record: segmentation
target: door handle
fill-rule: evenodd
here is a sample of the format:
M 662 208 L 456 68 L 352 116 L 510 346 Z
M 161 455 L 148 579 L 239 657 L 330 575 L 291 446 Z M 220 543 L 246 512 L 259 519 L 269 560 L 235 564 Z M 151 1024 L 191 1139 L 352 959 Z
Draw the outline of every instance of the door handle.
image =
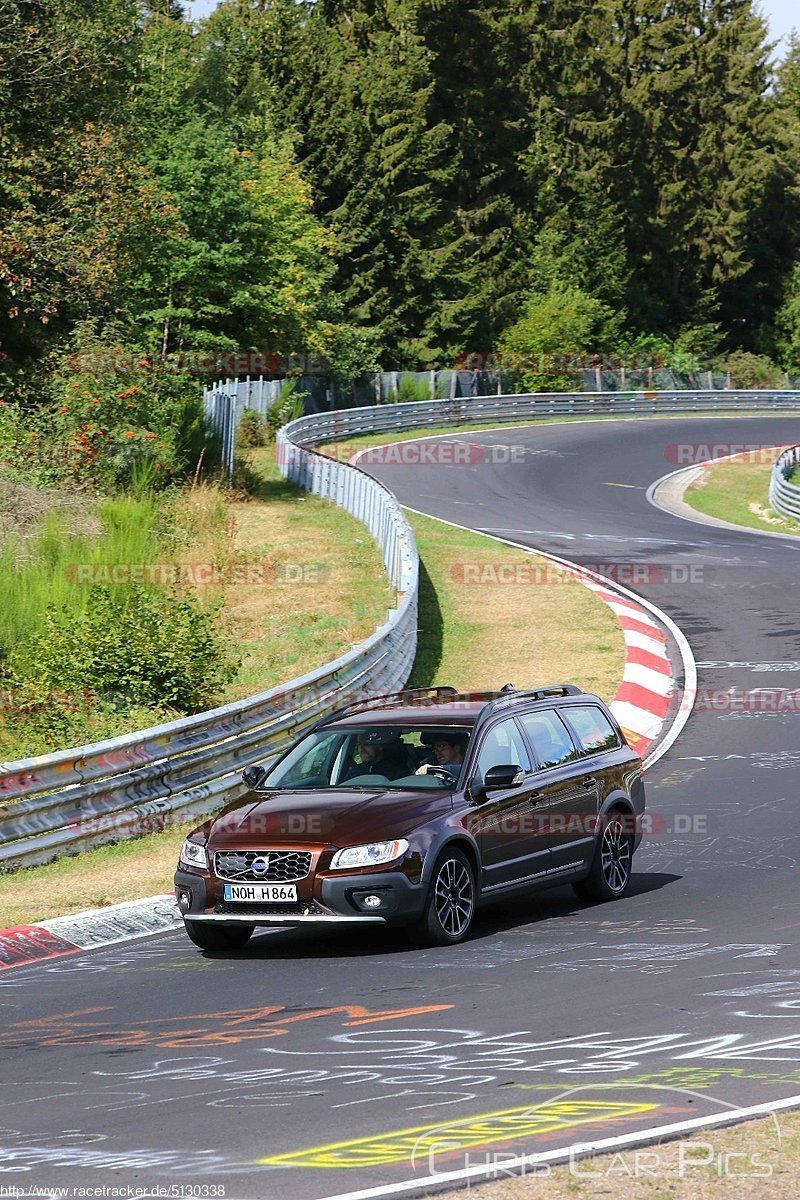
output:
M 585 776 L 582 781 L 583 787 L 588 790 L 592 788 L 597 785 L 598 781 L 596 777 L 592 776 Z

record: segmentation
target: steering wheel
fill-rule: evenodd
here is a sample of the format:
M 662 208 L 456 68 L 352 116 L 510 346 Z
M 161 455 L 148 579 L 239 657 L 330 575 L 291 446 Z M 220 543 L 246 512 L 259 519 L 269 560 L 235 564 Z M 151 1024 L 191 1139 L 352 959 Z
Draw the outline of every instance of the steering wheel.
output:
M 430 775 L 432 774 L 442 779 L 446 782 L 451 783 L 455 783 L 455 777 L 451 771 L 446 767 L 434 764 L 430 764 L 427 768 L 426 774 Z

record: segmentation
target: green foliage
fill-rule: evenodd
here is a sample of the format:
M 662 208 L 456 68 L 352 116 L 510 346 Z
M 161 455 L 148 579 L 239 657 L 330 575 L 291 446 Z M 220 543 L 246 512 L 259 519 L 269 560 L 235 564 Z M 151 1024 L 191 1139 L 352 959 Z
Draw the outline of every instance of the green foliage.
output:
M 46 3 L 4 0 L 0 4 L 0 152 L 5 166 L 0 184 L 0 343 L 18 368 L 17 378 L 25 385 L 40 355 L 86 311 L 105 311 L 132 265 L 129 249 L 136 230 L 142 233 L 153 224 L 146 189 L 125 125 L 125 103 L 135 70 L 139 46 L 138 11 L 133 0 L 50 0 Z
M 0 549 L 0 685 L 11 693 L 22 717 L 54 722 L 54 737 L 67 717 L 73 722 L 63 729 L 78 729 L 88 690 L 100 706 L 154 705 L 157 710 L 193 711 L 213 699 L 214 691 L 231 677 L 233 666 L 224 647 L 224 632 L 214 606 L 202 607 L 191 592 L 182 595 L 159 584 L 159 563 L 172 560 L 183 529 L 170 505 L 152 495 L 135 500 L 128 496 L 93 503 L 66 492 L 41 492 L 23 485 L 1 484 L 0 491 L 5 524 Z
M 684 328 L 675 339 L 672 352 L 668 359 L 669 365 L 679 371 L 691 371 L 709 368 L 712 360 L 719 355 L 723 336 L 720 324 L 716 321 L 697 326 Z
M 520 316 L 528 297 L 580 291 L 618 316 L 615 332 L 652 335 L 670 348 L 674 368 L 689 369 L 737 345 L 795 362 L 791 273 L 800 253 L 800 44 L 795 42 L 772 84 L 765 24 L 751 0 L 670 0 L 660 7 L 638 0 L 504 4 L 501 0 L 323 0 L 319 2 L 224 0 L 199 28 L 185 19 L 180 5 L 116 0 L 0 0 L 0 147 L 6 167 L 0 186 L 0 374 L 4 399 L 48 407 L 50 355 L 82 320 L 94 320 L 97 339 L 156 354 L 247 349 L 324 355 L 340 388 L 376 366 L 423 369 L 449 364 L 459 353 L 492 350 Z M 163 453 L 174 473 L 193 457 L 162 431 Z M 124 446 L 108 478 L 125 481 L 133 472 Z M 140 489 L 160 468 L 150 459 L 137 469 Z M 61 65 L 47 74 L 32 65 L 41 59 Z
M 58 363 L 50 385 L 52 404 L 44 423 L 56 462 L 63 463 L 71 476 L 105 489 L 132 486 L 161 488 L 194 471 L 205 446 L 205 465 L 213 466 L 214 446 L 207 447 L 208 436 L 202 405 L 202 391 L 199 379 L 187 373 L 171 372 L 133 347 L 110 343 L 98 335 L 92 322 L 77 326 L 70 353 Z
M 717 369 L 730 374 L 731 387 L 749 389 L 774 389 L 782 387 L 784 380 L 782 369 L 765 356 L 756 355 L 742 350 L 738 350 L 717 362 Z
M 277 400 L 268 408 L 266 416 L 266 425 L 273 440 L 281 426 L 304 415 L 305 408 L 304 403 L 309 394 L 297 390 L 297 379 L 289 379 L 283 383 Z
M 553 286 L 545 295 L 535 293 L 530 296 L 518 321 L 505 332 L 499 343 L 499 350 L 504 360 L 504 370 L 516 370 L 520 388 L 524 391 L 574 391 L 578 386 L 576 376 L 559 369 L 559 359 L 567 355 L 590 355 L 612 350 L 618 333 L 618 319 L 607 305 L 576 287 Z
M 85 609 L 79 615 L 67 609 L 49 608 L 36 656 L 35 681 L 45 692 L 79 693 L 82 688 L 90 688 L 107 704 L 124 707 L 133 704 L 165 705 L 189 713 L 201 710 L 212 702 L 215 691 L 234 676 L 237 664 L 230 660 L 212 610 L 203 610 L 190 593 L 182 596 L 138 586 L 130 586 L 121 599 L 112 590 L 97 586 L 90 591 Z
M 48 607 L 78 612 L 87 605 L 92 570 L 152 563 L 160 552 L 164 507 L 151 496 L 138 500 L 123 496 L 93 504 L 64 491 L 46 492 L 24 486 L 0 482 L 0 495 L 6 525 L 0 545 L 0 658 L 16 654 L 18 663 L 25 661 L 24 645 L 30 649 L 32 669 L 39 651 L 36 643 Z
M 268 425 L 264 416 L 254 409 L 247 408 L 242 412 L 236 432 L 237 449 L 245 449 L 264 445 L 268 435 Z
M 789 371 L 795 374 L 800 374 L 800 263 L 796 263 L 789 278 L 783 301 L 776 318 L 777 350 L 781 364 Z
M 323 334 L 326 358 L 330 366 L 332 379 L 340 386 L 346 386 L 365 373 L 380 371 L 380 346 L 377 333 L 373 328 L 360 328 L 340 321 L 328 325 Z
M 417 402 L 431 399 L 430 386 L 428 379 L 418 379 L 413 374 L 401 373 L 398 383 L 397 401 L 401 403 L 406 402 Z M 390 392 L 389 398 L 392 402 L 395 398 Z

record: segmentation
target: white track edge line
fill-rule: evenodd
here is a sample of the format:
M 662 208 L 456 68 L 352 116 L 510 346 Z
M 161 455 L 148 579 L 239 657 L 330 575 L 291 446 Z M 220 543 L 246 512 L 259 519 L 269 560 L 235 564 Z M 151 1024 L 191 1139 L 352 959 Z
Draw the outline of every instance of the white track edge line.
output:
M 589 1142 L 582 1142 L 548 1151 L 519 1156 L 502 1164 L 503 1172 L 528 1165 L 554 1163 L 574 1157 L 585 1158 L 596 1152 L 648 1144 L 662 1139 L 673 1140 L 692 1130 L 727 1126 L 743 1121 L 771 1115 L 778 1111 L 800 1108 L 800 1094 L 785 1099 L 727 1111 L 721 1114 L 716 1114 Z M 497 1167 L 493 1164 L 484 1164 L 459 1171 L 437 1174 L 415 1180 L 322 1197 L 318 1200 L 366 1200 L 448 1183 L 463 1182 L 491 1174 Z

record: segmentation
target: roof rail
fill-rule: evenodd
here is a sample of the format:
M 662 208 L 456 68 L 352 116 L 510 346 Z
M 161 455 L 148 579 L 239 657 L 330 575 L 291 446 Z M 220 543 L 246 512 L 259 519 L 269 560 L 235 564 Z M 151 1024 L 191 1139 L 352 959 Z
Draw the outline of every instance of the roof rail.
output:
M 557 696 L 571 696 L 584 694 L 580 688 L 573 684 L 553 685 L 537 689 L 517 690 L 510 684 L 506 684 L 495 698 L 487 703 L 482 711 L 487 712 L 512 705 L 518 700 L 541 700 Z
M 553 685 L 529 691 L 515 693 L 516 695 L 525 696 L 529 698 L 544 699 L 553 696 L 562 696 L 579 695 L 584 694 L 581 688 L 573 684 L 563 684 L 559 685 Z

